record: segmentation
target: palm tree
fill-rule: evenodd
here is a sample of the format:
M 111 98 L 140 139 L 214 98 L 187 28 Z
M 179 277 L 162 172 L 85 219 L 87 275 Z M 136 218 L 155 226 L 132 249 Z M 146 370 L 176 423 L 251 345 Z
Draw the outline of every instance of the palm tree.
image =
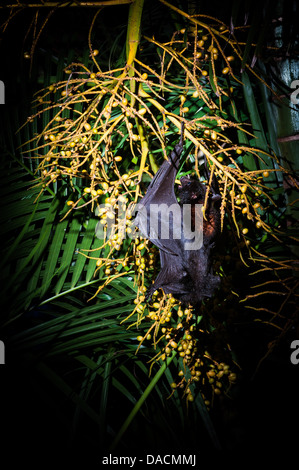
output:
M 143 447 L 163 451 L 168 448 L 183 452 L 187 447 L 195 450 L 236 448 L 258 442 L 244 428 L 253 423 L 241 407 L 248 406 L 248 389 L 254 396 L 248 407 L 252 410 L 261 396 L 256 391 L 263 378 L 272 374 L 272 360 L 279 369 L 279 351 L 291 343 L 297 323 L 295 257 L 297 250 L 295 156 L 297 142 L 293 107 L 281 99 L 281 86 L 289 91 L 296 73 L 282 84 L 285 71 L 298 64 L 296 31 L 290 27 L 291 13 L 282 2 L 275 17 L 269 1 L 257 13 L 250 1 L 247 9 L 235 0 L 223 12 L 216 1 L 198 8 L 192 2 L 170 3 L 162 0 L 153 4 L 137 0 L 133 3 L 99 9 L 99 2 L 93 2 L 94 8 L 35 8 L 3 8 L 2 45 L 6 57 L 4 77 L 6 102 L 1 141 L 2 170 L 1 184 L 3 251 L 2 256 L 1 339 L 5 345 L 8 374 L 8 423 L 18 422 L 7 429 L 11 440 L 22 442 L 29 417 L 44 432 L 33 436 L 43 453 L 53 448 L 75 459 L 81 454 L 92 461 L 99 462 L 101 454 Z M 145 240 L 121 239 L 116 231 L 110 239 L 97 238 L 99 222 L 105 227 L 110 210 L 138 201 L 151 177 L 176 142 L 182 120 L 186 125 L 186 143 L 180 175 L 195 174 L 203 180 L 201 161 L 204 155 L 220 186 L 222 195 L 221 214 L 224 242 L 215 255 L 215 267 L 222 279 L 222 288 L 216 296 L 195 309 L 184 309 L 170 296 L 159 294 L 149 306 L 143 296 L 158 268 L 157 251 Z M 29 25 L 25 41 L 23 29 L 16 30 L 23 22 Z M 245 434 L 241 442 L 233 437 L 236 429 Z M 249 385 L 258 364 L 256 385 Z M 280 30 L 291 35 L 279 41 Z M 15 47 L 12 38 L 16 33 L 20 40 Z M 284 181 L 290 192 L 285 199 Z

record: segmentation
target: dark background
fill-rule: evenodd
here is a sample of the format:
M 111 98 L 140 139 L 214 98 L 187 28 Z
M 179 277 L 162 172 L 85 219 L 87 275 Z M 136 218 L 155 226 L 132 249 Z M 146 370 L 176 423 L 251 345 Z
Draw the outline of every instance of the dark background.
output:
M 279 346 L 271 356 L 264 361 L 256 372 L 256 367 L 260 359 L 264 355 L 265 329 L 242 325 L 239 329 L 233 346 L 242 362 L 244 370 L 244 378 L 240 385 L 239 393 L 231 408 L 222 409 L 218 415 L 212 416 L 223 438 L 225 450 L 223 458 L 229 456 L 233 459 L 240 453 L 242 457 L 239 468 L 243 466 L 249 456 L 262 454 L 270 459 L 279 455 L 287 459 L 297 449 L 298 441 L 299 396 L 298 391 L 299 366 L 291 364 L 290 336 Z M 58 426 L 59 407 L 55 410 L 39 396 L 38 389 L 49 385 L 36 382 L 36 377 L 22 367 L 23 362 L 20 358 L 7 356 L 7 364 L 0 369 L 1 392 L 1 461 L 6 456 L 10 466 L 16 463 L 29 463 L 36 460 L 43 468 L 46 463 L 55 462 L 58 468 L 64 462 L 76 464 L 81 457 L 86 464 L 100 458 L 85 445 L 84 434 L 80 446 L 68 446 L 67 427 Z M 25 37 L 33 15 L 32 9 L 16 15 L 2 35 L 0 44 L 1 64 L 0 80 L 4 80 L 6 104 L 1 106 L 1 143 L 9 147 L 11 142 L 6 142 L 6 127 L 13 126 L 16 131 L 19 123 L 24 121 L 30 113 L 30 105 L 34 92 L 47 84 L 48 77 L 44 76 L 42 68 L 45 55 L 50 54 L 67 56 L 69 49 L 73 49 L 78 59 L 87 46 L 88 29 L 96 9 L 66 8 L 54 13 L 47 24 L 36 46 L 32 63 L 24 57 L 24 52 L 30 51 L 32 36 Z M 105 8 L 101 14 L 95 48 L 105 48 L 107 58 L 111 52 L 111 46 L 116 35 L 123 35 L 125 43 L 125 27 L 127 20 L 128 6 Z M 157 34 L 164 33 L 172 21 L 167 11 L 156 2 L 151 2 L 152 6 L 145 13 L 147 27 Z M 214 1 L 201 3 L 203 11 L 227 21 L 230 17 L 229 2 Z M 132 447 L 123 448 L 122 455 L 135 455 L 138 448 L 146 449 L 141 430 L 133 427 Z M 208 441 L 199 443 L 200 453 L 206 453 L 212 464 L 215 457 Z M 154 451 L 164 453 L 172 446 L 166 435 L 162 438 Z M 59 406 L 65 406 L 58 393 L 53 389 L 48 392 L 56 396 Z M 11 122 L 16 110 L 19 117 L 18 123 Z M 165 20 L 157 22 L 157 14 Z M 295 330 L 292 338 L 297 339 Z M 4 12 L 0 10 L 3 22 Z

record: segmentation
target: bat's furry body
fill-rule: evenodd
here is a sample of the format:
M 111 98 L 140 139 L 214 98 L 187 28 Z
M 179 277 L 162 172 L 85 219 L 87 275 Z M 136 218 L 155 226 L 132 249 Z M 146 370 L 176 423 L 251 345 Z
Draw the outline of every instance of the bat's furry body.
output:
M 172 152 L 169 159 L 165 160 L 153 179 L 145 195 L 140 204 L 146 208 L 146 212 L 138 211 L 135 222 L 141 233 L 160 249 L 161 269 L 154 283 L 147 294 L 149 298 L 158 288 L 163 288 L 165 293 L 171 293 L 184 304 L 196 305 L 205 297 L 211 297 L 213 293 L 219 284 L 219 277 L 212 274 L 211 252 L 220 229 L 220 217 L 218 203 L 220 196 L 216 193 L 214 188 L 210 191 L 206 215 L 201 228 L 203 232 L 203 239 L 201 247 L 195 250 L 185 250 L 185 238 L 173 239 L 175 238 L 162 239 L 157 235 L 150 234 L 149 228 L 149 209 L 155 204 L 165 204 L 169 207 L 173 205 L 182 213 L 184 204 L 191 204 L 192 221 L 193 227 L 196 211 L 202 208 L 196 204 L 203 204 L 207 187 L 198 181 L 192 180 L 187 177 L 182 177 L 179 189 L 180 202 L 178 202 L 174 190 L 174 185 L 177 172 L 177 167 L 183 148 L 183 129 L 181 139 Z M 173 219 L 173 232 L 177 229 L 176 225 L 181 223 Z M 184 227 L 178 226 L 180 230 Z

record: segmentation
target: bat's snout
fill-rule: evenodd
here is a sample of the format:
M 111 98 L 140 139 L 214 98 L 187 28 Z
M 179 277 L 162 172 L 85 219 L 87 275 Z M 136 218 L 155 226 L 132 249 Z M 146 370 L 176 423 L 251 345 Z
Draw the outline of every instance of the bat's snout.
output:
M 190 177 L 188 176 L 182 176 L 180 179 L 181 186 L 180 184 L 179 189 L 181 189 L 190 184 L 191 182 Z

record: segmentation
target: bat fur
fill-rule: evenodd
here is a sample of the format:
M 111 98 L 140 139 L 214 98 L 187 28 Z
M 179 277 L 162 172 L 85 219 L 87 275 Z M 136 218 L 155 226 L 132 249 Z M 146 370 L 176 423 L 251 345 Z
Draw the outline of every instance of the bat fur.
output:
M 220 217 L 219 202 L 221 198 L 219 194 L 215 177 L 210 188 L 196 180 L 185 177 L 180 178 L 180 185 L 178 189 L 180 202 L 178 202 L 174 190 L 174 185 L 180 157 L 183 150 L 183 140 L 184 126 L 182 125 L 181 137 L 179 142 L 171 153 L 170 158 L 164 161 L 149 186 L 145 195 L 140 202 L 144 210 L 138 210 L 135 220 L 135 224 L 143 235 L 159 248 L 160 254 L 161 269 L 155 281 L 147 293 L 147 297 L 151 298 L 153 293 L 161 287 L 165 293 L 170 293 L 185 305 L 197 305 L 206 297 L 211 297 L 220 284 L 220 277 L 213 275 L 211 254 L 220 231 Z M 164 203 L 167 207 L 173 206 L 182 213 L 185 204 L 190 204 L 191 210 L 191 227 L 193 231 L 195 226 L 194 220 L 197 210 L 201 210 L 200 204 L 204 203 L 206 191 L 209 192 L 206 216 L 203 220 L 202 231 L 202 246 L 198 249 L 189 250 L 185 248 L 184 227 L 180 227 L 181 222 L 174 217 L 171 221 L 173 233 L 181 229 L 182 236 L 178 239 L 171 237 L 167 239 L 161 238 L 158 233 L 150 233 L 150 208 Z M 159 223 L 163 223 L 163 216 L 159 215 Z

